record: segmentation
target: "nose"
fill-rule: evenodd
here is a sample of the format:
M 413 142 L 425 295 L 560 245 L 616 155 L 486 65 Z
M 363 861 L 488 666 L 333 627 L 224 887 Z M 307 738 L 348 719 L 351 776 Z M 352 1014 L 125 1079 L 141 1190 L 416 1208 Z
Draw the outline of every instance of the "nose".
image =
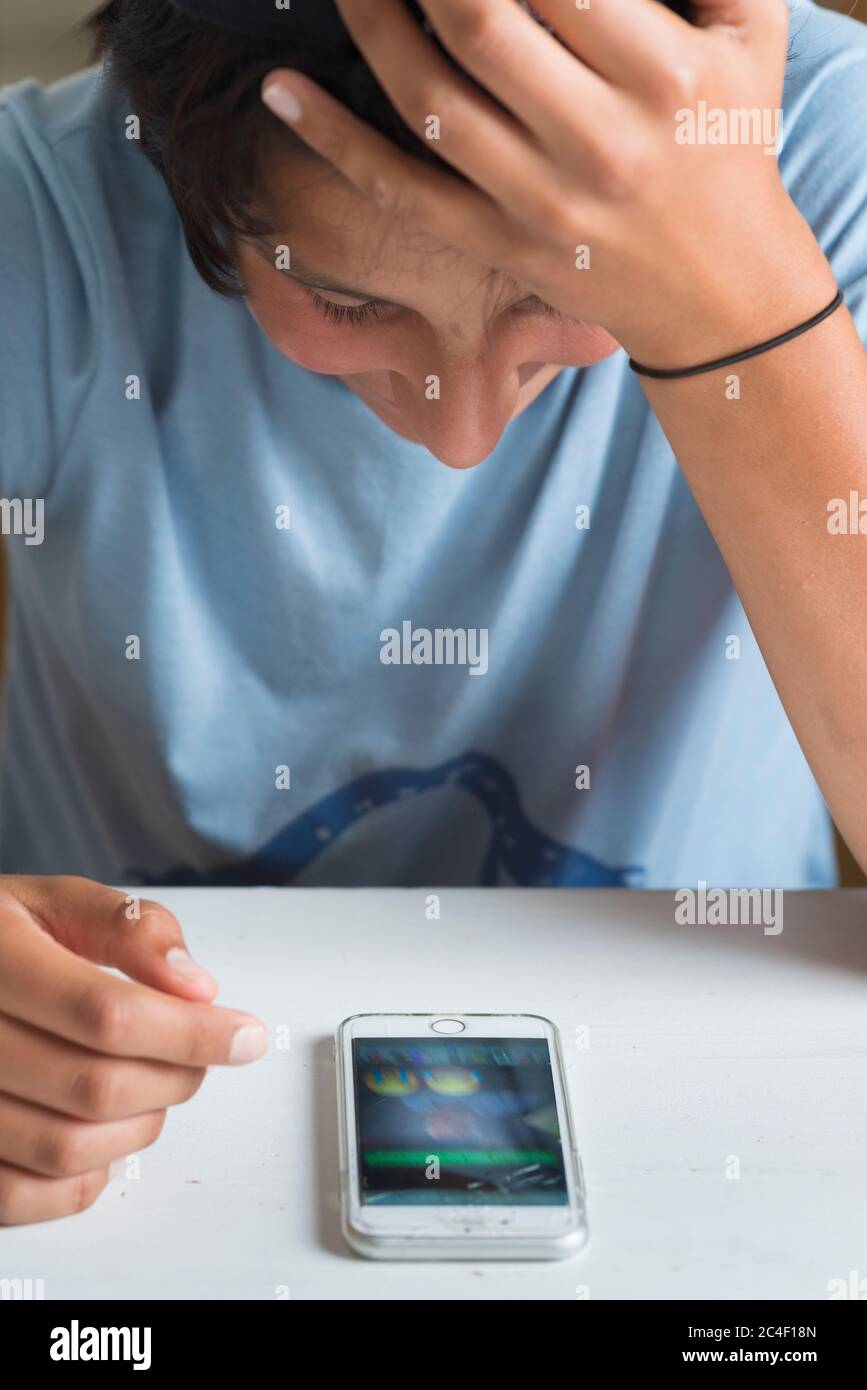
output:
M 516 363 L 504 364 L 496 353 L 436 357 L 411 374 L 393 370 L 391 376 L 393 398 L 414 435 L 441 462 L 454 469 L 467 469 L 479 464 L 492 453 L 514 412 L 520 387 L 519 373 Z

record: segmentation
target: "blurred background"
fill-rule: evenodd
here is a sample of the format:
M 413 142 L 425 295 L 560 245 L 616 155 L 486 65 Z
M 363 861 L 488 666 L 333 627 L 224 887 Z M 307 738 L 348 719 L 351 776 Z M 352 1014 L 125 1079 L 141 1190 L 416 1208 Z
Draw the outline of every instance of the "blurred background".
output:
M 98 0 L 0 0 L 0 86 L 32 75 L 44 82 L 51 82 L 85 65 L 87 61 L 86 47 L 74 33 L 74 26 L 98 6 Z
M 75 28 L 85 16 L 98 7 L 98 0 L 0 0 L 0 86 L 33 76 L 44 83 L 53 82 L 87 64 L 87 47 Z M 867 880 L 838 835 L 838 850 L 842 884 L 863 886 Z M 867 22 L 867 0 L 826 0 L 825 6 Z M 2 550 L 0 546 L 0 675 L 2 675 L 2 653 L 4 645 L 5 613 Z

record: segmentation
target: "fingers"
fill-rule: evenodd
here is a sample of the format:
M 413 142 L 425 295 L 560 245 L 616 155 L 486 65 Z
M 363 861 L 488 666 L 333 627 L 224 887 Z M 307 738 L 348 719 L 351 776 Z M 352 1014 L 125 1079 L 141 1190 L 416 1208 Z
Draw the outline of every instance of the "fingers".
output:
M 166 1063 L 109 1057 L 76 1046 L 19 1021 L 0 1015 L 0 1092 L 80 1119 L 104 1122 L 128 1117 L 186 1102 L 196 1093 L 206 1073 L 204 1068 L 183 1067 Z
M 8 909 L 0 912 L 0 1012 L 93 1051 L 114 1056 L 160 1060 L 188 1067 L 252 1061 L 267 1049 L 267 1034 L 263 1024 L 251 1015 L 187 999 L 175 998 L 144 985 L 110 976 L 76 955 L 40 930 L 20 907 L 18 914 Z
M 490 30 L 472 37 L 464 9 L 451 3 L 427 7 L 441 39 L 463 65 L 516 114 L 502 110 L 455 70 L 427 37 L 400 0 L 346 0 L 344 18 L 371 69 L 408 127 L 422 139 L 428 139 L 436 153 L 507 207 L 523 204 L 542 176 L 543 154 L 520 121 L 535 129 L 533 118 L 546 116 L 550 127 L 559 108 L 544 88 L 571 80 L 570 102 L 594 99 L 597 103 L 605 93 L 584 94 L 585 78 L 591 89 L 603 85 L 514 4 L 498 5 L 490 13 Z M 534 54 L 518 52 L 525 25 L 531 48 L 536 40 L 543 49 L 546 66 L 533 69 Z M 428 122 L 434 117 L 438 123 L 435 139 L 430 139 Z M 465 60 L 477 56 L 477 65 Z
M 457 62 L 536 134 L 547 148 L 564 155 L 574 141 L 575 122 L 607 125 L 620 114 L 609 84 L 592 66 L 586 65 L 512 0 L 421 0 L 438 39 Z M 560 29 L 573 21 L 576 12 L 561 2 L 555 8 Z M 366 51 L 373 45 L 366 35 L 362 18 L 356 19 L 357 39 Z M 413 69 L 395 67 L 401 81 L 411 84 L 417 79 Z M 343 0 L 348 25 L 353 11 L 365 8 L 355 0 Z
M 57 941 L 78 955 L 95 963 L 115 967 L 127 975 L 160 990 L 190 998 L 211 1000 L 218 990 L 217 982 L 205 971 L 194 964 L 186 948 L 180 924 L 169 911 L 157 903 L 130 895 L 81 876 L 12 877 L 3 880 L 9 892 L 27 907 Z
M 109 1181 L 109 1167 L 67 1178 L 55 1179 L 28 1172 L 0 1161 L 0 1225 L 16 1225 L 54 1219 L 83 1211 L 93 1203 Z
M 154 1143 L 161 1133 L 165 1120 L 166 1110 L 156 1110 L 130 1118 L 100 1123 L 89 1123 L 66 1116 L 8 1095 L 0 1094 L 0 1162 L 46 1177 L 58 1179 L 80 1176 L 106 1167 L 115 1159 L 138 1152 Z
M 591 0 L 585 9 L 557 0 L 533 0 L 534 7 L 551 25 L 567 47 L 606 83 L 639 95 L 667 94 L 663 83 L 668 74 L 690 63 L 696 49 L 696 33 L 689 23 L 655 0 Z M 589 107 L 585 115 L 594 122 L 597 114 Z M 461 4 L 477 5 L 480 0 L 461 0 Z M 492 0 L 481 0 L 482 8 Z
M 268 107 L 312 148 L 344 175 L 358 190 L 399 219 L 406 219 L 486 264 L 491 264 L 508 243 L 500 211 L 495 203 L 481 191 L 397 148 L 383 135 L 369 127 L 306 76 L 291 70 L 274 70 L 263 82 L 262 96 Z
M 265 1026 L 252 1016 L 199 1001 L 214 994 L 215 981 L 191 977 L 179 923 L 158 904 L 131 900 L 119 892 L 80 878 L 7 878 L 0 879 L 0 1225 L 45 1220 L 82 1211 L 94 1201 L 108 1181 L 110 1161 L 154 1143 L 162 1128 L 167 1107 L 191 1099 L 212 1063 L 251 1061 L 268 1046 Z M 103 972 L 95 962 L 120 967 L 144 981 L 134 983 Z M 179 958 L 187 975 L 175 973 Z

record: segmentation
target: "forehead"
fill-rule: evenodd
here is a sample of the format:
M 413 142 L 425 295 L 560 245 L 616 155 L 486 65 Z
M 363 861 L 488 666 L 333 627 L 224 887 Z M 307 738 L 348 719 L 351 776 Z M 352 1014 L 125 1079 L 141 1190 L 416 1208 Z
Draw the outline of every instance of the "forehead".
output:
M 404 220 L 394 218 L 356 190 L 342 175 L 315 155 L 283 154 L 266 167 L 263 192 L 266 210 L 274 230 L 260 242 L 266 253 L 283 244 L 307 271 L 316 271 L 385 298 L 406 298 L 408 287 L 423 293 L 440 292 L 445 284 L 463 293 L 482 288 L 495 297 L 501 291 L 506 277 L 469 257 L 449 243 Z

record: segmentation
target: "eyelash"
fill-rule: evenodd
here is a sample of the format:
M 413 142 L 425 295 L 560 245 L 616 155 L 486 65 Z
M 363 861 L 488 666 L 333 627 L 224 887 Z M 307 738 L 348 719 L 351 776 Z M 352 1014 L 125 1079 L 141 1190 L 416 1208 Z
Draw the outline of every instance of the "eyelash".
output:
M 381 318 L 382 307 L 375 301 L 357 306 L 338 305 L 321 297 L 308 288 L 304 287 L 306 294 L 316 305 L 325 318 L 335 323 L 344 323 L 359 324 L 368 320 Z M 536 311 L 540 310 L 549 316 L 560 317 L 562 313 L 535 295 L 528 301 Z
M 338 305 L 331 301 L 325 299 L 305 287 L 305 291 L 321 311 L 324 317 L 336 323 L 342 323 L 347 322 L 357 324 L 371 319 L 380 317 L 381 311 L 380 307 L 375 301 L 357 306 Z

